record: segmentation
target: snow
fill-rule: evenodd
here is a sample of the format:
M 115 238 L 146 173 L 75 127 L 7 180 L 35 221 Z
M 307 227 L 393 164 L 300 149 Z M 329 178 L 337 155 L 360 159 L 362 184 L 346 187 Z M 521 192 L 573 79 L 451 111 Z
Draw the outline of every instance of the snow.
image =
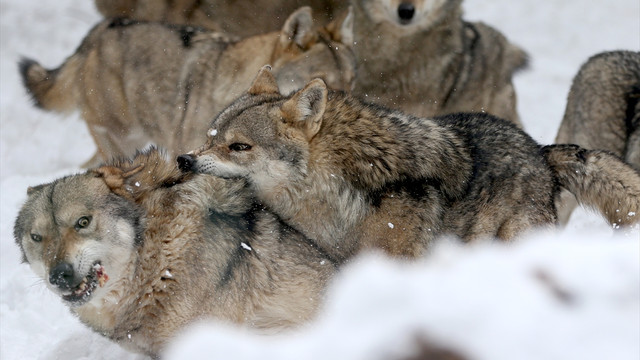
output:
M 182 335 L 169 352 L 167 359 L 227 358 L 240 359 L 380 359 L 410 355 L 417 334 L 476 359 L 640 359 L 640 228 L 616 235 L 600 217 L 586 210 L 577 210 L 564 231 L 532 235 L 511 245 L 475 244 L 464 248 L 448 242 L 436 248 L 429 261 L 403 265 L 372 255 L 353 261 L 330 289 L 327 304 L 318 320 L 304 329 L 276 337 L 260 337 L 244 330 L 227 328 L 219 324 L 202 324 Z M 80 165 L 92 157 L 96 147 L 78 113 L 67 116 L 42 112 L 32 106 L 21 85 L 16 63 L 23 56 L 35 58 L 47 67 L 55 67 L 74 51 L 88 30 L 100 19 L 89 0 L 34 1 L 0 0 L 0 8 L 0 274 L 0 359 L 145 359 L 127 351 L 83 326 L 21 261 L 11 232 L 18 209 L 25 199 L 27 187 L 80 171 Z M 640 49 L 640 3 L 636 0 L 594 1 L 587 5 L 581 0 L 554 2 L 496 0 L 490 3 L 478 0 L 465 0 L 466 19 L 490 23 L 531 54 L 531 68 L 515 77 L 519 111 L 526 130 L 540 143 L 551 143 L 560 124 L 570 83 L 579 66 L 591 55 L 605 50 Z

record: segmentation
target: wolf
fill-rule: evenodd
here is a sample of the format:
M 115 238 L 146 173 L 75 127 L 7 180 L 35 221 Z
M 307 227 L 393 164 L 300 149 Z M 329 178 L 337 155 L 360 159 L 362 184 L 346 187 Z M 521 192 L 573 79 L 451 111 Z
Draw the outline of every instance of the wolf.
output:
M 176 332 L 193 322 L 211 318 L 217 321 L 249 327 L 265 333 L 273 333 L 301 325 L 313 318 L 322 299 L 326 285 L 335 272 L 335 262 L 309 241 L 255 201 L 244 181 L 231 181 L 208 175 L 185 174 L 177 169 L 173 160 L 153 147 L 128 160 L 115 161 L 84 172 L 31 188 L 15 222 L 14 235 L 26 263 L 71 310 L 84 324 L 128 349 L 158 357 Z
M 556 143 L 574 143 L 586 148 L 606 150 L 620 157 L 640 172 L 640 51 L 610 51 L 596 54 L 589 58 L 580 68 L 574 78 L 569 92 L 564 115 L 555 140 Z M 559 216 L 561 224 L 566 224 L 577 204 L 575 199 L 570 193 L 562 192 L 559 198 Z
M 355 52 L 359 69 L 353 93 L 371 101 L 418 116 L 433 116 L 458 112 L 487 112 L 522 126 L 517 111 L 516 95 L 511 77 L 519 70 L 527 67 L 528 57 L 525 51 L 510 42 L 497 30 L 481 22 L 468 22 L 462 19 L 461 0 L 351 0 L 354 13 Z
M 303 6 L 310 6 L 314 12 L 317 23 L 327 23 L 346 9 L 348 2 L 340 0 L 262 0 L 258 1 L 216 0 L 95 0 L 96 9 L 105 17 L 124 17 L 135 20 L 152 21 L 163 21 L 171 23 L 197 26 L 224 33 L 230 36 L 238 36 L 242 38 L 278 30 L 282 27 L 284 20 L 290 13 Z
M 194 149 L 202 143 L 211 118 L 243 92 L 250 84 L 257 71 L 266 63 L 271 63 L 281 86 L 289 91 L 300 88 L 313 78 L 322 77 L 331 87 L 347 90 L 351 88 L 355 74 L 355 61 L 351 47 L 353 32 L 352 14 L 348 11 L 340 18 L 324 27 L 315 29 L 310 8 L 303 7 L 289 16 L 281 31 L 252 37 L 236 42 L 206 30 L 192 27 L 132 21 L 124 19 L 105 20 L 90 31 L 74 54 L 56 70 L 47 70 L 33 60 L 23 59 L 20 64 L 24 85 L 37 105 L 42 109 L 63 112 L 79 109 L 97 146 L 97 154 L 84 165 L 90 167 L 112 158 L 133 156 L 136 150 L 151 144 L 167 149 L 172 156 Z
M 378 248 L 393 256 L 411 258 L 422 256 L 436 237 L 447 234 L 454 235 L 465 241 L 493 237 L 510 240 L 531 229 L 553 227 L 557 219 L 554 199 L 560 185 L 576 192 L 587 206 L 595 207 L 611 219 L 615 215 L 606 213 L 615 208 L 621 226 L 633 225 L 640 220 L 640 174 L 611 155 L 600 163 L 599 154 L 582 149 L 543 148 L 514 124 L 488 114 L 476 113 L 459 113 L 431 118 L 419 118 L 366 102 L 344 92 L 329 90 L 321 79 L 314 79 L 299 91 L 289 95 L 282 95 L 269 67 L 263 67 L 246 93 L 226 109 L 213 121 L 205 144 L 191 153 L 178 156 L 177 161 L 182 170 L 248 180 L 258 199 L 287 223 L 313 240 L 326 252 L 340 261 L 345 261 L 363 249 Z M 591 189 L 587 185 L 596 183 L 600 185 Z

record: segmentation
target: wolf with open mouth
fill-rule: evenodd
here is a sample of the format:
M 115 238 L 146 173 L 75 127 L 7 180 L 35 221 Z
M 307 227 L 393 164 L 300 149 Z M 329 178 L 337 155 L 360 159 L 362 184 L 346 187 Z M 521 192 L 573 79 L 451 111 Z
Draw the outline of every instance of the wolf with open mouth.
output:
M 207 319 L 249 327 L 263 333 L 271 333 L 295 327 L 311 320 L 319 307 L 327 284 L 335 270 L 335 263 L 313 244 L 254 201 L 244 181 L 225 180 L 214 176 L 183 173 L 159 151 L 151 148 L 131 160 L 114 162 L 29 189 L 27 199 L 16 220 L 14 234 L 24 259 L 32 269 L 71 309 L 86 325 L 128 349 L 158 357 L 177 332 L 195 321 Z

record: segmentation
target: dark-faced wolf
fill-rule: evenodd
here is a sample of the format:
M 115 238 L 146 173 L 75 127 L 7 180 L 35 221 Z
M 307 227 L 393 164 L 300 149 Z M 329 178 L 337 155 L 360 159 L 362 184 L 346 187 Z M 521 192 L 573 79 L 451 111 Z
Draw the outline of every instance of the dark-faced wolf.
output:
M 487 112 L 520 125 L 516 104 L 516 96 L 512 80 L 514 73 L 527 65 L 527 57 L 524 51 L 510 42 L 497 30 L 481 22 L 468 22 L 462 19 L 461 0 L 351 0 L 354 10 L 355 49 L 358 65 L 358 72 L 354 93 L 371 101 L 418 116 L 432 116 L 460 112 Z
M 361 101 L 343 92 L 329 91 L 322 80 L 316 78 L 303 89 L 291 95 L 282 95 L 269 69 L 265 67 L 260 72 L 248 92 L 222 112 L 212 123 L 206 143 L 194 152 L 180 156 L 178 160 L 181 169 L 231 178 L 246 178 L 261 202 L 336 258 L 345 260 L 363 248 L 381 248 L 394 255 L 412 257 L 422 255 L 438 235 L 451 234 L 466 240 L 493 237 L 510 240 L 531 229 L 553 227 L 556 222 L 555 196 L 560 185 L 574 193 L 584 205 L 596 207 L 609 221 L 624 225 L 636 224 L 640 218 L 640 175 L 613 155 L 572 146 L 542 147 L 514 124 L 487 114 L 461 113 L 432 118 L 419 118 Z M 613 209 L 619 210 L 616 214 L 607 213 Z
M 238 42 L 222 38 L 218 34 L 192 27 L 167 25 L 163 23 L 144 23 L 127 20 L 106 20 L 95 27 L 86 37 L 75 53 L 57 70 L 47 70 L 32 60 L 23 60 L 20 67 L 25 85 L 38 106 L 46 110 L 65 111 L 80 110 L 98 149 L 98 154 L 84 166 L 92 166 L 119 156 L 132 156 L 138 150 L 152 144 L 167 149 L 171 155 L 191 150 L 202 143 L 211 118 L 242 93 L 250 84 L 257 71 L 266 63 L 272 64 L 280 85 L 285 89 L 291 90 L 302 88 L 311 78 L 322 77 L 331 87 L 350 90 L 354 76 L 355 63 L 350 45 L 352 41 L 352 16 L 350 12 L 325 27 L 314 28 L 310 7 L 304 7 L 295 12 L 288 18 L 281 31 L 247 38 Z
M 585 148 L 606 150 L 618 156 L 640 172 L 640 51 L 612 51 L 594 55 L 583 64 L 574 78 L 568 97 L 564 116 L 556 138 L 556 143 L 573 143 Z M 566 223 L 577 204 L 574 196 L 564 191 L 559 198 L 559 218 L 561 223 Z
M 335 271 L 335 264 L 302 235 L 284 224 L 274 215 L 256 204 L 243 181 L 230 181 L 207 175 L 184 174 L 154 148 L 128 161 L 116 162 L 29 189 L 28 198 L 16 220 L 14 234 L 26 262 L 54 293 L 58 294 L 84 324 L 127 348 L 157 357 L 176 332 L 193 322 L 210 318 L 220 322 L 238 324 L 269 333 L 291 328 L 307 322 L 315 315 L 328 281 Z

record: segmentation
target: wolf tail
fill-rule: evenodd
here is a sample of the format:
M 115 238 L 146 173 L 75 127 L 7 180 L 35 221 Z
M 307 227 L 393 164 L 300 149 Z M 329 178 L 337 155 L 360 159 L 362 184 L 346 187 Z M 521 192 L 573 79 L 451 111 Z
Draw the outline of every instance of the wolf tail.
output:
M 68 112 L 77 108 L 78 91 L 77 86 L 78 82 L 76 76 L 81 73 L 80 69 L 82 62 L 79 54 L 75 54 L 69 58 L 58 69 L 48 70 L 32 59 L 24 58 L 19 62 L 19 68 L 22 78 L 23 84 L 31 96 L 36 106 L 45 110 L 64 112 Z
M 559 185 L 572 193 L 580 204 L 593 208 L 599 211 L 614 228 L 640 224 L 640 173 L 613 154 L 606 151 L 596 150 L 588 150 L 576 145 L 561 145 L 543 146 L 542 152 L 552 170 Z

